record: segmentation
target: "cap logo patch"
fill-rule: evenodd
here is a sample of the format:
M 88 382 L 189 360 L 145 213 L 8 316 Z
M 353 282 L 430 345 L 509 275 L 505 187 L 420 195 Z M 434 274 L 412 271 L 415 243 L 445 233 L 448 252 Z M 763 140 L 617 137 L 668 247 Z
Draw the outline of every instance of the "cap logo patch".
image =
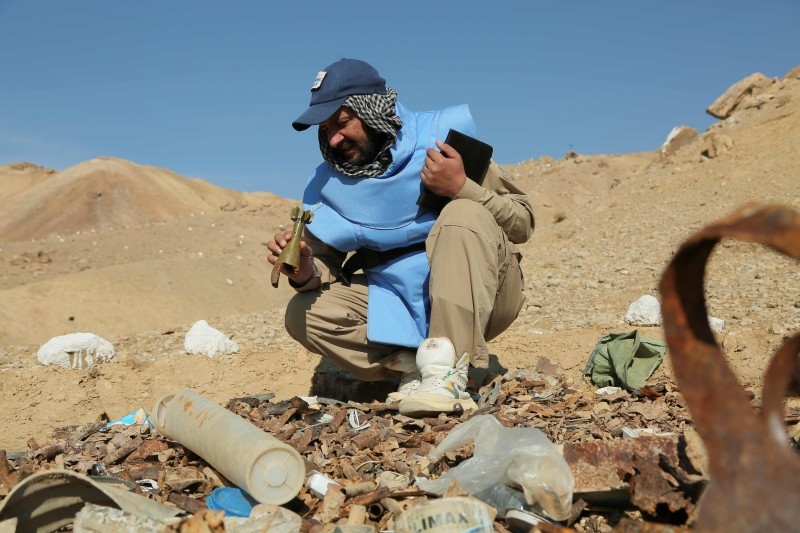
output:
M 313 91 L 319 89 L 327 73 L 326 71 L 319 71 L 310 90 Z

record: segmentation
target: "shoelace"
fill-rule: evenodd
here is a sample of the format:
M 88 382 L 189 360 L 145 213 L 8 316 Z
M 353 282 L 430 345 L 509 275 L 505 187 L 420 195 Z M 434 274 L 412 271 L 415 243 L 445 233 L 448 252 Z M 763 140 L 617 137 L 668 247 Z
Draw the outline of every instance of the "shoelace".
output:
M 419 390 L 431 390 L 439 388 L 443 386 L 445 380 L 441 377 L 429 377 L 421 381 L 419 388 Z

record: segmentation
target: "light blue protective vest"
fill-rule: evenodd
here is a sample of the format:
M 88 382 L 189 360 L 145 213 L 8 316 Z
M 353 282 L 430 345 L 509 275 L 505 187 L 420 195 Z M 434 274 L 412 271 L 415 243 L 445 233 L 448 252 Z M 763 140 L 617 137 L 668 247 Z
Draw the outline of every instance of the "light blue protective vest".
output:
M 455 106 L 441 110 L 415 113 L 398 103 L 396 107 L 403 125 L 391 150 L 392 162 L 382 176 L 367 178 L 349 177 L 339 173 L 326 163 L 321 164 L 309 178 L 303 197 L 303 208 L 314 212 L 313 223 L 306 228 L 325 243 L 343 252 L 366 248 L 383 251 L 423 242 L 434 224 L 436 215 L 415 205 L 421 189 L 420 175 L 428 147 L 434 147 L 437 139 L 444 140 L 450 127 L 476 137 L 475 125 L 467 105 Z M 429 266 L 424 250 L 404 255 L 388 263 L 366 270 L 369 290 L 367 337 L 373 342 L 416 348 L 428 334 L 430 307 L 428 291 Z

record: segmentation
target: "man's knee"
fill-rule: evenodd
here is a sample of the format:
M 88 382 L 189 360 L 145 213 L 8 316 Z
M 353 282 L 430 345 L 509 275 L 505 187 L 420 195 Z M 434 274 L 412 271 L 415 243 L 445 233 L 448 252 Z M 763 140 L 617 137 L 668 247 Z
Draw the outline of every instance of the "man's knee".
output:
M 445 206 L 430 233 L 427 242 L 429 254 L 437 245 L 440 235 L 444 234 L 448 235 L 448 241 L 463 239 L 479 242 L 494 250 L 496 245 L 504 241 L 503 233 L 493 216 L 484 206 L 471 200 L 459 199 L 450 202 Z
M 448 203 L 442 211 L 430 234 L 438 234 L 443 228 L 466 230 L 471 233 L 481 237 L 489 242 L 494 242 L 502 232 L 493 215 L 482 205 L 471 200 L 463 199 L 457 199 Z
M 488 223 L 496 225 L 494 218 L 488 210 L 482 205 L 474 201 L 465 199 L 457 199 L 451 201 L 445 206 L 437 220 L 437 224 L 444 225 L 456 225 L 471 228 L 474 226 L 481 226 Z
M 294 294 L 287 305 L 285 315 L 285 327 L 288 333 L 292 338 L 301 342 L 307 337 L 308 325 L 308 314 L 312 307 L 312 303 L 316 296 L 314 291 Z

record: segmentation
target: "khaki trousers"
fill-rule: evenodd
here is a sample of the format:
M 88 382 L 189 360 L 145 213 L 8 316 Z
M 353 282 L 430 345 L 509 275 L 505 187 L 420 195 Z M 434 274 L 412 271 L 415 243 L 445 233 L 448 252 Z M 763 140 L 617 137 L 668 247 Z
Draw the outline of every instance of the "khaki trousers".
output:
M 525 300 L 523 278 L 519 263 L 520 256 L 488 210 L 472 200 L 459 199 L 449 202 L 441 213 L 426 240 L 426 251 L 431 271 L 430 281 L 431 313 L 429 337 L 447 337 L 452 341 L 458 354 L 469 352 L 472 365 L 481 368 L 488 366 L 488 348 L 486 342 L 503 332 L 516 318 Z M 349 288 L 338 282 L 330 284 L 329 288 L 299 293 L 292 298 L 287 307 L 285 323 L 288 333 L 308 350 L 322 355 L 365 382 L 396 378 L 399 374 L 382 366 L 380 362 L 399 347 L 371 342 L 366 338 L 367 324 L 368 289 L 365 275 L 355 275 Z

